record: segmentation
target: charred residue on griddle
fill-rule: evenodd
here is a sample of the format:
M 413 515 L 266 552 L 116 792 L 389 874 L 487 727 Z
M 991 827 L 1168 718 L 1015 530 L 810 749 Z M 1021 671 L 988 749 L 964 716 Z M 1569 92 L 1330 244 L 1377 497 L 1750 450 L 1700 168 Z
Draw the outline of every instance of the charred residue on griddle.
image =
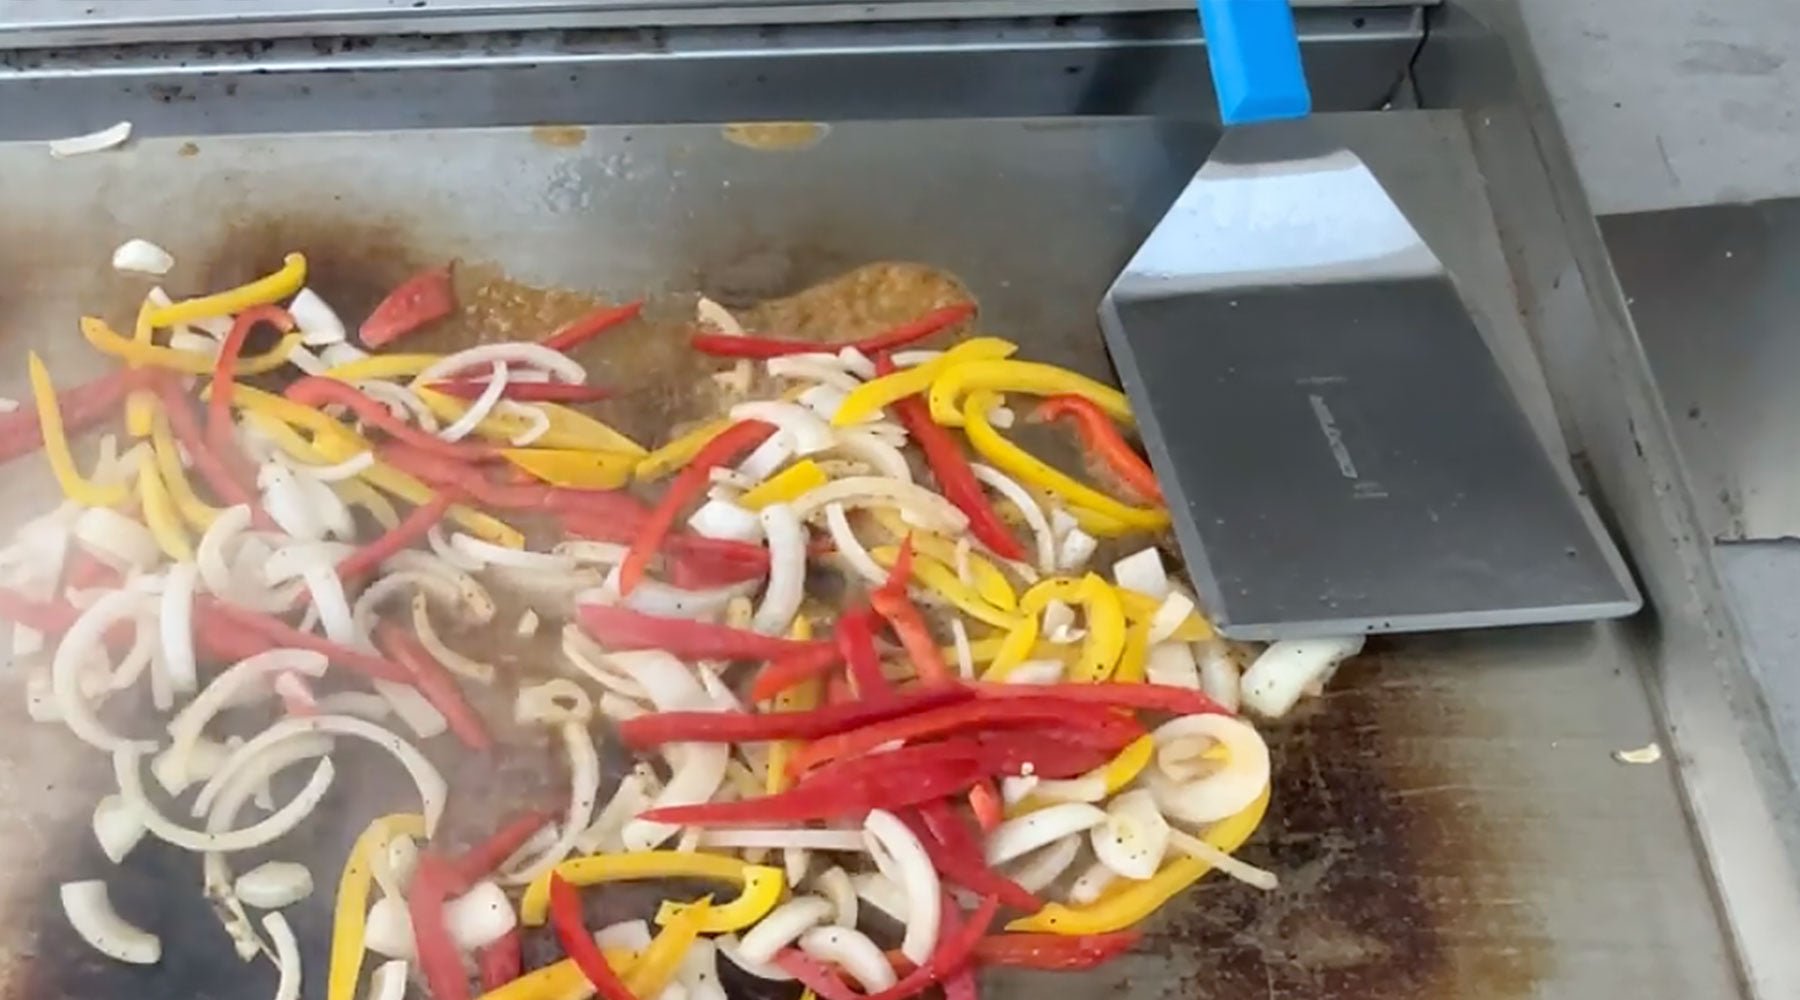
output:
M 529 130 L 532 140 L 538 144 L 554 148 L 575 148 L 580 146 L 587 140 L 588 132 L 585 127 L 569 125 L 538 125 Z
M 1417 670 L 1416 641 L 1381 643 L 1338 673 L 1326 698 L 1302 705 L 1297 720 L 1269 732 L 1275 772 L 1269 816 L 1242 856 L 1279 874 L 1283 885 L 1267 896 L 1212 875 L 1170 908 L 1169 918 L 1150 923 L 1144 952 L 1168 954 L 1183 981 L 1182 995 L 1308 1000 L 1425 1000 L 1453 996 L 1506 998 L 1530 996 L 1546 956 L 1519 907 L 1483 907 L 1473 886 L 1488 891 L 1505 881 L 1507 846 L 1501 833 L 1482 824 L 1478 801 L 1406 794 L 1408 789 L 1455 787 L 1456 782 L 1405 739 L 1409 720 L 1442 715 L 1431 694 L 1411 685 L 1387 683 L 1384 672 Z

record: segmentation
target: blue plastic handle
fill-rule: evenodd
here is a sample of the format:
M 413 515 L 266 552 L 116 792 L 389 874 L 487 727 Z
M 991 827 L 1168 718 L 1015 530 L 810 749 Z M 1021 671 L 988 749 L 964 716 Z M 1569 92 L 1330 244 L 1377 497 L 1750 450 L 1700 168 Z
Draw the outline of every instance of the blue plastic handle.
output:
M 1288 0 L 1199 0 L 1198 5 L 1221 116 L 1227 126 L 1305 117 L 1311 111 L 1311 99 L 1301 62 L 1297 34 Z

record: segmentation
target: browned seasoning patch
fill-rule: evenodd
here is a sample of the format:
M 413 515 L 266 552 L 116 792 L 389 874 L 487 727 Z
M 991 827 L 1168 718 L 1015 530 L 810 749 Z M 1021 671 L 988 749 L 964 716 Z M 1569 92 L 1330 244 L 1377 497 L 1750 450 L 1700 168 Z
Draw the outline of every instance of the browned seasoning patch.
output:
M 541 125 L 531 128 L 531 136 L 534 141 L 542 145 L 557 148 L 573 148 L 581 146 L 586 140 L 588 134 L 586 129 L 580 126 L 560 125 Z
M 721 132 L 728 141 L 745 148 L 774 152 L 799 150 L 809 148 L 819 143 L 828 134 L 829 126 L 822 123 L 810 122 L 768 122 L 764 123 L 734 123 L 723 126 Z
M 200 151 L 200 147 L 194 142 L 188 141 L 181 144 L 176 151 L 178 156 L 184 158 L 190 158 L 199 155 Z

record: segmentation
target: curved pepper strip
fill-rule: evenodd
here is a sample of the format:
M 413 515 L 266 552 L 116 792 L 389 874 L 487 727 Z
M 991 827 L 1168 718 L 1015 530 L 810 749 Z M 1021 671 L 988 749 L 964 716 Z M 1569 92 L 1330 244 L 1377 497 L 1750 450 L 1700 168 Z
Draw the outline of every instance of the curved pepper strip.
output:
M 1069 674 L 1074 681 L 1099 683 L 1106 681 L 1116 669 L 1126 641 L 1126 618 L 1114 589 L 1096 574 L 1090 573 L 1078 580 L 1071 578 L 1049 578 L 1035 585 L 1020 599 L 1020 610 L 1025 615 L 1039 616 L 1052 599 L 1082 605 L 1085 609 L 1087 633 L 1082 646 L 1082 653 Z
M 1147 733 L 1126 746 L 1111 760 L 1076 780 L 1100 779 L 1105 789 L 1105 796 L 1110 796 L 1130 784 L 1149 764 L 1155 753 L 1154 737 Z M 1007 810 L 1007 816 L 1021 815 L 1056 803 L 1033 795 L 1028 796 Z
M 159 547 L 169 558 L 178 562 L 192 561 L 194 557 L 193 546 L 182 527 L 182 520 L 168 486 L 158 471 L 153 452 L 140 452 L 137 476 L 138 493 L 145 524 Z
M 911 537 L 915 551 L 952 567 L 957 564 L 956 545 L 939 535 L 919 530 L 905 523 L 895 508 L 875 507 L 869 511 L 884 530 L 898 540 Z M 970 551 L 964 555 L 971 582 L 977 594 L 986 602 L 1003 611 L 1012 612 L 1018 609 L 1017 594 L 1006 576 L 994 563 L 978 552 Z
M 1019 617 L 1017 625 L 1007 633 L 1000 643 L 982 677 L 983 681 L 1004 681 L 1014 668 L 1025 662 L 1038 647 L 1039 629 L 1039 614 L 1024 614 Z
M 143 438 L 149 435 L 153 421 L 154 394 L 146 388 L 138 388 L 127 394 L 125 411 L 127 432 L 134 438 Z M 138 311 L 134 326 L 132 338 L 137 343 L 147 345 L 152 344 L 153 330 L 148 318 L 154 306 L 147 296 Z
M 764 794 L 777 794 L 791 787 L 792 779 L 787 770 L 787 763 L 800 742 L 795 740 L 777 740 L 769 743 Z M 771 702 L 770 712 L 797 712 L 810 710 L 818 705 L 821 694 L 821 684 L 814 678 L 792 686 L 776 694 Z M 790 629 L 789 637 L 797 641 L 808 641 L 814 636 L 810 620 L 803 614 L 797 616 Z
M 753 511 L 777 502 L 791 502 L 806 493 L 827 483 L 830 477 L 810 458 L 798 461 L 744 493 L 737 500 L 738 505 Z
M 736 858 L 710 853 L 657 850 L 641 852 L 590 855 L 563 861 L 552 871 L 574 886 L 582 887 L 611 882 L 683 878 L 703 879 L 740 884 L 744 887 L 734 902 L 714 907 L 703 933 L 725 933 L 752 924 L 774 907 L 787 887 L 782 869 L 749 864 Z M 541 926 L 548 917 L 550 872 L 536 878 L 526 889 L 520 900 L 520 920 L 527 926 Z M 728 920 L 745 920 L 717 930 L 711 929 Z
M 166 414 L 153 398 L 150 413 L 152 422 L 150 436 L 152 452 L 158 470 L 177 509 L 188 525 L 201 532 L 210 527 L 222 511 L 201 500 L 186 477 L 179 451 Z
M 677 911 L 665 921 L 658 919 L 662 929 L 642 954 L 636 967 L 625 981 L 636 997 L 656 997 L 674 977 L 682 959 L 692 947 L 707 923 L 712 899 L 709 895 Z
M 984 360 L 1001 360 L 1017 352 L 1018 346 L 1011 342 L 993 337 L 975 337 L 955 345 L 936 358 L 863 383 L 848 394 L 832 416 L 832 425 L 840 427 L 852 426 L 873 416 L 898 400 L 927 392 L 937 378 L 952 365 Z
M 1126 640 L 1117 666 L 1110 681 L 1119 684 L 1134 684 L 1144 682 L 1147 678 L 1148 636 L 1148 621 L 1137 621 L 1130 624 L 1127 630 Z
M 1063 417 L 1073 418 L 1084 451 L 1099 458 L 1119 480 L 1141 499 L 1156 504 L 1164 504 L 1164 499 L 1155 475 L 1145 458 L 1139 454 L 1117 429 L 1108 415 L 1089 399 L 1073 395 L 1051 396 L 1035 408 L 1030 419 L 1040 422 L 1053 422 Z
M 422 481 L 399 470 L 378 459 L 360 474 L 361 478 L 374 487 L 416 506 L 430 505 L 437 491 Z M 525 543 L 524 536 L 514 528 L 489 515 L 461 504 L 455 504 L 447 512 L 447 517 L 481 539 L 509 548 L 522 549 Z M 312 445 L 331 463 L 346 460 L 368 447 L 367 442 L 339 428 L 342 434 L 320 435 Z M 283 400 L 279 401 L 289 406 L 295 405 Z
M 735 422 L 727 418 L 721 418 L 701 425 L 684 433 L 641 458 L 634 469 L 634 477 L 639 482 L 653 482 L 685 466 L 713 439 L 733 426 Z
M 640 459 L 649 455 L 642 445 L 606 424 L 571 408 L 558 404 L 546 402 L 514 405 L 536 407 L 549 419 L 549 428 L 530 443 L 540 448 L 621 452 Z M 514 410 L 497 407 L 475 427 L 475 433 L 490 440 L 508 444 L 536 426 L 535 422 Z M 439 420 L 451 424 L 473 404 L 416 384 L 411 389 Z
M 210 295 L 180 301 L 151 310 L 147 320 L 154 327 L 168 327 L 238 313 L 253 306 L 271 303 L 295 294 L 304 283 L 307 272 L 307 259 L 300 253 L 289 253 L 284 258 L 283 266 L 275 272 L 240 286 Z
M 124 503 L 130 496 L 130 490 L 123 484 L 95 484 L 81 473 L 70 450 L 64 429 L 55 389 L 46 366 L 36 352 L 30 352 L 28 359 L 29 378 L 33 393 L 47 459 L 64 495 L 74 502 L 91 507 L 110 507 Z
M 209 375 L 214 371 L 216 359 L 212 355 L 195 351 L 185 351 L 153 344 L 141 344 L 119 334 L 98 317 L 83 316 L 79 323 L 84 338 L 98 350 L 139 366 L 163 368 L 194 375 Z M 241 376 L 264 374 L 286 364 L 290 353 L 302 340 L 298 331 L 286 334 L 269 352 L 243 357 L 237 367 L 237 374 Z
M 836 353 L 846 348 L 854 348 L 866 355 L 893 350 L 932 335 L 973 315 L 976 307 L 971 303 L 960 303 L 937 308 L 915 319 L 873 335 L 846 342 L 825 342 L 783 339 L 756 335 L 736 335 L 701 333 L 693 336 L 690 343 L 698 352 L 719 357 L 766 359 L 791 354 Z
M 320 376 L 348 382 L 371 380 L 387 380 L 417 376 L 443 357 L 436 354 L 396 354 L 372 355 L 325 369 Z
M 1003 393 L 1014 392 L 1038 396 L 1074 395 L 1089 400 L 1110 416 L 1126 424 L 1133 424 L 1133 418 L 1126 395 L 1118 390 L 1075 372 L 1049 364 L 1011 360 L 982 360 L 953 365 L 947 368 L 932 382 L 928 397 L 931 415 L 936 422 L 948 426 L 962 426 L 966 420 L 967 402 L 963 396 L 981 390 Z
M 1007 931 L 1053 933 L 1067 935 L 1103 934 L 1124 929 L 1143 920 L 1171 898 L 1184 890 L 1211 870 L 1210 864 L 1190 857 L 1181 857 L 1164 865 L 1152 878 L 1142 881 L 1121 881 L 1094 903 L 1082 907 L 1050 903 L 1037 913 L 1011 921 L 1006 927 Z M 1201 838 L 1226 853 L 1235 851 L 1248 839 L 1263 819 L 1269 803 L 1270 791 L 1266 787 L 1261 795 L 1241 812 L 1214 824 Z
M 271 305 L 258 305 L 245 310 L 234 317 L 228 334 L 221 345 L 210 380 L 210 393 L 207 400 L 207 436 L 215 452 L 224 454 L 235 448 L 237 443 L 231 419 L 231 404 L 243 348 L 251 331 L 259 324 L 267 324 L 284 334 L 293 331 L 296 325 L 292 317 L 284 310 Z
M 994 429 L 986 416 L 995 398 L 989 393 L 978 391 L 969 394 L 964 401 L 963 425 L 972 446 L 998 468 L 1010 474 L 1028 486 L 1044 489 L 1073 505 L 1090 509 L 1135 530 L 1156 531 L 1164 528 L 1170 523 L 1167 511 L 1160 508 L 1134 507 L 1123 503 L 1080 482 L 1047 464 L 1007 439 Z
M 476 462 L 493 457 L 495 449 L 488 445 L 467 441 L 448 441 L 435 434 L 417 427 L 394 415 L 384 404 L 370 397 L 354 386 L 337 380 L 316 376 L 305 376 L 289 384 L 283 392 L 283 397 L 302 406 L 320 408 L 334 404 L 345 407 L 366 426 L 376 427 L 389 436 L 416 448 L 456 461 Z
M 937 593 L 967 615 L 997 628 L 1010 631 L 1018 625 L 1018 616 L 1001 610 L 985 601 L 974 589 L 962 583 L 953 570 L 937 560 L 923 555 L 914 555 L 911 577 L 922 586 Z M 890 568 L 896 564 L 900 549 L 896 546 L 879 546 L 870 550 L 870 554 L 879 564 Z
M 1128 588 L 1114 587 L 1115 591 L 1123 608 L 1126 618 L 1133 623 L 1148 623 L 1162 604 L 1159 600 Z M 1196 610 L 1180 623 L 1167 641 L 1198 642 L 1213 639 L 1217 635 L 1210 623 Z
M 543 482 L 560 487 L 592 489 L 618 489 L 629 483 L 638 458 L 627 452 L 570 449 L 504 448 L 499 452 L 506 461 Z
M 1098 538 L 1113 538 L 1131 534 L 1138 529 L 1131 524 L 1110 515 L 1073 503 L 1066 503 L 1065 508 L 1082 530 Z M 1040 503 L 1062 501 L 1061 497 L 1051 490 L 1040 490 Z
M 689 503 L 704 494 L 710 483 L 711 468 L 732 462 L 758 446 L 775 432 L 775 426 L 759 420 L 745 420 L 736 423 L 724 432 L 708 441 L 675 478 L 634 537 L 627 554 L 619 566 L 617 586 L 621 595 L 629 594 L 646 572 L 653 557 Z
M 421 837 L 425 835 L 424 817 L 417 814 L 394 814 L 375 819 L 358 838 L 350 852 L 339 880 L 334 906 L 333 932 L 330 947 L 327 1000 L 354 1000 L 363 962 L 365 925 L 374 853 L 383 850 L 392 838 L 402 835 Z

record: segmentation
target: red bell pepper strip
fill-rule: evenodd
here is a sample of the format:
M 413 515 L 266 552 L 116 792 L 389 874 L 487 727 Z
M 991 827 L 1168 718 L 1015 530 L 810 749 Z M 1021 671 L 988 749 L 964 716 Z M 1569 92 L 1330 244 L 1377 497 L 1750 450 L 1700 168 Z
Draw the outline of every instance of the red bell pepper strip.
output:
M 450 671 L 433 656 L 413 634 L 393 621 L 382 621 L 376 625 L 374 637 L 379 648 L 392 660 L 407 670 L 413 683 L 429 702 L 443 714 L 450 729 L 466 746 L 479 752 L 492 749 L 492 740 L 480 716 L 468 702 Z
M 502 398 L 522 402 L 588 403 L 609 399 L 613 394 L 612 390 L 605 387 L 566 383 L 509 381 L 501 392 Z M 487 379 L 458 378 L 431 383 L 430 389 L 459 399 L 470 400 L 478 398 L 487 388 Z
M 240 607 L 203 594 L 195 600 L 196 632 L 242 630 L 263 640 L 255 650 L 260 651 L 279 646 L 289 646 L 323 653 L 332 662 L 370 677 L 410 685 L 414 679 L 405 668 L 381 656 L 339 644 L 296 628 L 274 616 Z
M 254 476 L 245 457 L 233 439 L 227 447 L 216 449 L 205 433 L 178 384 L 173 379 L 159 379 L 155 385 L 173 434 L 197 470 L 217 497 L 229 505 L 244 505 L 252 511 L 254 525 L 263 530 L 274 530 L 275 524 L 262 509 L 253 485 Z
M 791 772 L 798 774 L 832 759 L 860 757 L 891 741 L 911 742 L 952 734 L 1008 728 L 1065 729 L 1072 733 L 1092 733 L 1096 744 L 1109 745 L 1122 737 L 1127 740 L 1143 730 L 1133 722 L 1103 706 L 1045 699 L 1011 699 L 964 702 L 864 726 L 858 730 L 822 738 L 796 750 L 788 762 Z
M 839 619 L 834 630 L 834 640 L 847 666 L 847 672 L 861 699 L 883 701 L 893 693 L 893 685 L 883 673 L 874 639 L 874 613 L 870 608 L 863 606 L 846 611 Z
M 904 749 L 883 756 L 882 767 L 846 768 L 827 777 L 814 777 L 787 791 L 748 800 L 663 807 L 641 813 L 641 818 L 674 824 L 709 825 L 784 823 L 862 815 L 875 808 L 897 809 L 960 792 L 986 774 L 972 741 Z
M 947 879 L 979 895 L 996 897 L 1002 904 L 1031 914 L 1042 908 L 1043 902 L 1028 890 L 987 865 L 979 846 L 963 821 L 942 799 L 920 804 L 919 819 L 902 817 L 925 849 L 935 868 Z
M 213 371 L 208 409 L 207 438 L 220 454 L 235 454 L 236 444 L 231 417 L 231 407 L 237 375 L 237 365 L 250 331 L 265 322 L 285 334 L 294 328 L 293 318 L 281 307 L 265 304 L 251 307 L 237 314 L 222 345 Z
M 1056 701 L 1158 711 L 1180 715 L 1203 714 L 1235 714 L 1202 692 L 1173 686 L 1144 683 L 1062 683 L 1035 685 L 978 682 L 973 685 L 982 699 L 1000 701 Z
M 376 568 L 395 554 L 412 546 L 426 537 L 431 528 L 437 524 L 454 501 L 452 494 L 444 492 L 437 494 L 427 503 L 412 510 L 393 528 L 367 544 L 359 547 L 339 562 L 336 567 L 340 577 L 347 579 L 355 578 Z
M 274 644 L 262 636 L 233 626 L 223 627 L 196 627 L 194 635 L 198 652 L 204 659 L 221 664 L 232 663 L 268 650 Z
M 912 538 L 910 533 L 902 544 L 886 582 L 872 593 L 870 599 L 873 606 L 889 623 L 908 655 L 920 680 L 927 684 L 953 683 L 957 678 L 948 666 L 924 618 L 906 591 L 913 560 Z
M 666 534 L 660 550 L 665 557 L 670 579 L 676 586 L 695 589 L 725 586 L 765 577 L 769 570 L 769 552 L 761 545 L 728 539 L 716 539 L 685 533 Z M 588 539 L 628 544 L 640 533 L 649 516 L 648 509 L 624 491 L 581 491 L 561 490 L 552 493 L 548 499 L 551 509 L 558 510 L 565 532 Z
M 366 424 L 374 425 L 393 438 L 425 452 L 462 462 L 477 462 L 497 457 L 498 451 L 494 446 L 478 441 L 448 441 L 398 418 L 384 405 L 349 383 L 322 376 L 304 376 L 288 386 L 284 393 L 287 400 L 317 409 L 332 403 L 345 406 Z
M 628 554 L 620 566 L 618 585 L 621 594 L 629 594 L 648 568 L 650 561 L 688 504 L 704 493 L 710 483 L 710 472 L 714 467 L 734 461 L 744 453 L 758 446 L 775 431 L 774 426 L 763 421 L 748 420 L 739 422 L 712 438 L 678 474 L 632 542 Z
M 360 327 L 359 336 L 364 346 L 371 349 L 381 348 L 422 327 L 448 316 L 455 308 L 449 265 L 418 272 L 394 288 L 376 307 Z
M 57 599 L 38 601 L 26 596 L 13 588 L 0 587 L 0 618 L 40 632 L 51 633 L 61 633 L 67 631 L 79 616 L 80 612 L 66 601 Z
M 831 656 L 796 654 L 773 659 L 759 672 L 753 682 L 750 694 L 753 701 L 761 702 L 770 700 L 782 692 L 796 685 L 822 676 L 832 671 L 841 661 L 834 643 L 830 648 Z M 835 705 L 846 700 L 828 696 L 827 704 Z M 834 676 L 833 681 L 842 680 Z
M 543 339 L 541 345 L 566 353 L 609 329 L 635 318 L 642 312 L 643 301 L 634 301 L 620 305 L 599 307 L 569 322 Z
M 144 380 L 142 373 L 129 369 L 121 369 L 87 382 L 57 392 L 57 403 L 63 419 L 65 433 L 70 435 L 98 424 L 114 413 L 127 392 Z M 34 407 L 26 406 L 0 417 L 0 463 L 37 451 L 43 444 L 42 430 Z
M 734 743 L 779 740 L 814 740 L 877 722 L 965 700 L 972 694 L 963 687 L 941 687 L 902 693 L 879 703 L 855 703 L 797 711 L 783 711 L 754 714 L 690 711 L 657 712 L 626 720 L 617 725 L 620 737 L 629 747 L 646 750 L 672 742 Z
M 1103 934 L 1083 935 L 1064 935 L 1049 933 L 1009 933 L 985 936 L 976 946 L 975 957 L 978 962 L 985 964 L 1058 971 L 1091 969 L 1104 964 L 1130 951 L 1141 938 L 1142 934 L 1134 929 Z
M 1143 731 L 1127 722 L 1118 736 L 1096 741 L 1082 731 L 1057 727 L 980 733 L 974 737 L 983 749 L 990 774 L 1014 775 L 1023 773 L 1027 765 L 1036 776 L 1048 779 L 1058 779 L 1078 777 L 1106 764 L 1124 744 Z
M 1099 457 L 1113 474 L 1141 499 L 1159 504 L 1164 502 L 1160 487 L 1151 468 L 1119 431 L 1109 415 L 1086 397 L 1067 394 L 1048 397 L 1034 409 L 1032 419 L 1038 422 L 1051 422 L 1063 417 L 1073 418 L 1084 450 Z
M 695 334 L 690 342 L 697 351 L 717 357 L 763 359 L 793 354 L 835 352 L 851 346 L 868 355 L 896 349 L 921 340 L 968 318 L 976 312 L 973 304 L 963 303 L 936 309 L 918 318 L 878 334 L 845 343 L 835 343 L 756 336 L 737 336 L 717 334 Z
M 998 910 L 998 903 L 992 895 L 984 898 L 967 925 L 960 924 L 953 904 L 946 901 L 938 946 L 925 962 L 888 989 L 868 994 L 851 989 L 839 974 L 823 963 L 793 948 L 787 948 L 776 954 L 776 963 L 824 1000 L 907 1000 L 938 983 L 954 978 L 971 963 L 980 940 L 991 926 Z
M 1002 558 L 1018 561 L 1027 558 L 1022 543 L 1013 535 L 987 498 L 961 446 L 947 429 L 932 420 L 925 400 L 916 394 L 897 401 L 891 407 L 914 442 L 919 445 L 944 497 L 969 518 L 969 531 L 980 542 Z M 895 369 L 890 358 L 882 355 L 876 358 L 877 371 L 886 375 Z
M 485 840 L 463 852 L 451 861 L 453 866 L 466 883 L 472 884 L 490 876 L 535 834 L 552 820 L 552 814 L 541 810 L 531 810 L 514 817 Z
M 469 997 L 468 984 L 459 950 L 447 926 L 444 911 L 446 902 L 466 888 L 449 862 L 431 851 L 422 852 L 407 894 L 408 911 L 412 925 L 418 963 L 432 1000 L 465 1000 Z
M 376 450 L 381 460 L 433 487 L 453 489 L 480 506 L 504 511 L 543 510 L 549 505 L 552 487 L 539 483 L 510 483 L 494 479 L 486 469 L 436 451 L 423 449 L 406 442 L 395 440 L 381 443 Z
M 575 963 L 603 1000 L 637 1000 L 629 988 L 611 968 L 586 927 L 579 896 L 575 888 L 559 875 L 553 873 L 549 882 L 550 914 L 552 923 L 565 952 Z
M 520 978 L 523 972 L 522 940 L 516 926 L 498 939 L 479 950 L 477 954 L 477 966 L 479 981 L 484 992 L 492 992 Z
M 120 572 L 82 548 L 74 547 L 68 553 L 63 582 L 65 588 L 88 589 L 97 587 L 116 588 L 122 585 L 123 579 Z
M 583 604 L 577 610 L 579 621 L 589 634 L 604 647 L 614 650 L 662 649 L 684 659 L 771 660 L 803 654 L 822 655 L 829 649 L 834 659 L 836 654 L 831 643 L 817 640 L 805 641 L 781 638 L 690 619 L 658 617 L 615 605 Z

